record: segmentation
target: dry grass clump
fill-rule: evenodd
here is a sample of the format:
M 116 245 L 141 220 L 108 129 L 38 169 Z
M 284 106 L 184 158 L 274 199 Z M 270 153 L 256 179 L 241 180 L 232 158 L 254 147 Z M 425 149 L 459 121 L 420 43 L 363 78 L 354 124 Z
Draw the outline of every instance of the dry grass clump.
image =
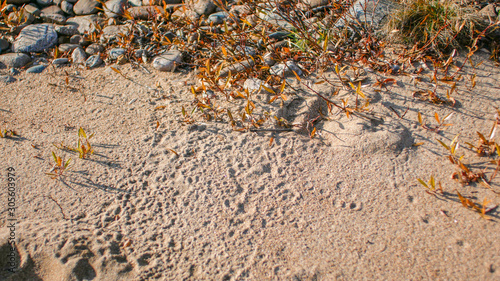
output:
M 478 17 L 473 16 L 474 9 L 470 7 L 462 7 L 453 1 L 445 0 L 402 0 L 400 10 L 392 14 L 386 24 L 385 29 L 390 36 L 405 43 L 410 44 L 422 49 L 426 49 L 436 53 L 441 54 L 453 48 L 459 48 L 465 46 L 471 46 L 474 41 L 474 33 L 481 28 L 481 23 Z

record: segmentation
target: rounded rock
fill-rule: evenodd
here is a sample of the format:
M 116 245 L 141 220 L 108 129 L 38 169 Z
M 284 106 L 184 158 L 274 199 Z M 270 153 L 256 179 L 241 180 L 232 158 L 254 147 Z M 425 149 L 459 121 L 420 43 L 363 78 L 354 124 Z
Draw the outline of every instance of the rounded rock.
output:
M 85 61 L 85 65 L 89 68 L 93 68 L 98 66 L 102 64 L 103 62 L 99 55 L 92 55 Z
M 9 54 L 0 55 L 0 68 L 4 67 L 15 68 L 19 68 L 24 66 L 31 61 L 31 57 L 25 54 L 21 53 L 7 53 Z
M 153 61 L 153 67 L 161 71 L 172 71 L 174 70 L 176 65 L 181 63 L 182 61 L 182 55 L 181 51 L 173 50 L 156 57 Z
M 26 72 L 27 73 L 39 73 L 43 72 L 46 67 L 45 65 L 36 65 L 38 66 L 33 66 L 27 69 Z
M 22 29 L 19 35 L 14 42 L 12 48 L 14 52 L 42 52 L 54 46 L 58 41 L 58 36 L 52 24 L 32 24 L 34 25 L 29 25 Z

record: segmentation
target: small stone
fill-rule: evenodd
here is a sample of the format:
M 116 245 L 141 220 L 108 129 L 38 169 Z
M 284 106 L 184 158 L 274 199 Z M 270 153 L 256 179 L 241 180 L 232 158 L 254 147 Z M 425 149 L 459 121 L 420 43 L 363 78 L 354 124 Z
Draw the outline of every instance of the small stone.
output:
M 8 20 L 14 24 L 31 24 L 34 20 L 35 19 L 33 15 L 32 14 L 27 12 L 24 10 L 17 12 L 13 12 L 9 14 L 8 19 Z M 20 18 L 21 16 L 22 14 L 22 18 Z
M 78 0 L 74 6 L 73 9 L 74 13 L 78 15 L 85 15 L 94 14 L 98 12 L 100 10 L 96 9 L 102 5 L 97 1 L 95 0 Z
M 242 55 L 248 56 L 252 56 L 252 57 L 256 55 L 256 51 L 255 48 L 248 46 L 241 47 L 239 44 L 235 49 L 236 53 Z
M 211 0 L 194 0 L 193 4 L 192 2 L 193 11 L 200 15 L 209 15 L 214 12 L 217 7 L 213 1 Z
M 86 62 L 87 56 L 85 52 L 82 47 L 78 47 L 74 49 L 71 55 L 71 56 L 73 63 L 78 64 L 83 64 Z
M 282 63 L 275 65 L 270 68 L 270 73 L 275 75 L 282 76 L 291 76 L 295 74 L 293 72 L 300 76 L 302 75 L 302 71 L 301 70 L 295 63 L 291 61 L 287 61 L 286 63 Z
M 66 20 L 66 17 L 62 15 L 58 14 L 49 14 L 41 13 L 40 16 L 44 22 L 50 23 L 65 24 Z
M 38 66 L 33 66 L 27 69 L 26 72 L 27 73 L 39 73 L 43 72 L 46 67 L 45 65 L 36 65 Z
M 230 15 L 226 12 L 218 12 L 216 13 L 210 14 L 207 21 L 209 23 L 218 24 L 222 24 L 229 16 Z
M 92 55 L 86 60 L 85 65 L 89 68 L 93 68 L 98 66 L 102 64 L 103 62 L 99 55 Z
M 59 59 L 54 59 L 52 62 L 52 64 L 57 65 L 61 65 L 69 63 L 69 59 L 67 58 L 57 58 Z
M 0 77 L 0 81 L 1 81 L 7 84 L 10 83 L 15 82 L 17 79 L 9 75 L 3 75 L 1 76 Z
M 63 15 L 64 17 L 64 12 L 57 6 L 56 5 L 52 5 L 52 6 L 47 7 L 41 10 L 41 14 L 56 14 Z
M 102 31 L 101 39 L 104 39 L 109 41 L 117 38 L 122 36 L 122 34 L 126 36 L 130 33 L 130 29 L 129 25 L 113 25 L 111 26 L 106 26 Z
M 110 0 L 105 3 L 105 7 L 104 9 L 105 13 L 108 18 L 115 18 L 119 17 L 123 14 L 124 8 L 124 7 L 127 2 L 126 0 Z
M 274 57 L 272 53 L 268 52 L 269 53 L 264 54 L 263 58 L 264 60 L 264 64 L 267 66 L 272 66 L 277 62 L 274 59 Z
M 101 45 L 96 43 L 94 43 L 90 45 L 85 49 L 86 54 L 93 55 L 104 52 L 104 47 Z
M 60 52 L 68 52 L 72 51 L 76 48 L 80 47 L 80 45 L 78 44 L 64 43 L 59 45 L 58 48 Z
M 41 6 L 49 6 L 53 4 L 53 1 L 51 0 L 36 0 L 36 3 Z
M 251 68 L 255 64 L 254 60 L 250 59 L 235 63 L 223 68 L 220 72 L 220 77 L 226 77 L 229 73 L 230 72 L 231 72 L 233 76 L 236 73 L 244 71 L 247 69 Z
M 10 43 L 7 40 L 3 39 L 0 38 L 0 53 L 5 50 L 6 50 L 10 47 Z
M 70 41 L 71 44 L 78 44 L 84 46 L 90 44 L 90 41 L 88 41 L 82 36 L 78 34 L 71 36 Z
M 12 48 L 14 52 L 42 52 L 54 46 L 58 41 L 58 36 L 52 24 L 34 24 L 26 27 L 22 29 L 19 35 L 14 42 Z
M 264 86 L 270 89 L 272 89 L 272 87 L 263 81 L 263 80 L 255 78 L 250 78 L 246 79 L 243 85 L 243 88 L 249 91 L 249 93 L 255 93 L 253 92 L 260 93 L 267 93 L 269 92 L 262 87 L 263 86 Z
M 182 3 L 182 0 L 142 0 L 142 4 L 143 6 L 154 5 L 163 5 L 163 1 L 165 1 L 165 4 L 169 5 L 170 4 L 178 4 Z
M 286 31 L 278 31 L 273 33 L 272 33 L 268 35 L 268 39 L 272 39 L 276 41 L 281 41 L 287 38 L 292 35 L 290 32 Z
M 329 0 L 301 0 L 299 4 L 296 6 L 300 9 L 304 11 L 313 8 L 321 6 L 324 6 L 329 4 Z
M 61 10 L 65 12 L 66 14 L 73 15 L 74 13 L 73 9 L 74 5 L 71 3 L 67 1 L 62 1 L 60 7 L 61 5 Z
M 76 26 L 72 25 L 54 25 L 54 27 L 57 33 L 61 35 L 68 36 L 72 36 L 76 34 L 79 34 L 78 28 Z
M 142 0 L 128 0 L 128 4 L 133 7 L 143 6 L 142 5 Z
M 161 12 L 164 9 L 160 6 L 142 6 L 138 7 L 132 7 L 127 9 L 127 12 L 135 19 L 142 19 L 146 20 L 150 17 L 155 17 L 158 13 L 158 8 Z
M 98 19 L 96 15 L 88 15 L 86 16 L 80 16 L 72 17 L 67 19 L 66 24 L 71 25 L 75 25 L 77 28 L 80 34 L 84 34 L 86 33 L 90 34 L 96 30 L 95 25 L 98 21 Z
M 243 15 L 247 15 L 251 13 L 251 9 L 246 5 L 233 5 L 230 10 L 229 12 L 233 14 L 234 15 L 239 15 L 237 16 Z
M 175 69 L 176 65 L 180 64 L 182 61 L 182 54 L 180 51 L 174 50 L 162 54 L 162 55 L 156 57 L 153 61 L 153 67 L 161 71 L 172 71 Z
M 41 13 L 40 9 L 33 4 L 29 4 L 24 7 L 24 10 L 29 13 L 36 17 L 38 17 Z
M 116 59 L 121 56 L 125 54 L 126 53 L 126 49 L 120 48 L 113 48 L 108 51 L 108 55 L 110 59 Z

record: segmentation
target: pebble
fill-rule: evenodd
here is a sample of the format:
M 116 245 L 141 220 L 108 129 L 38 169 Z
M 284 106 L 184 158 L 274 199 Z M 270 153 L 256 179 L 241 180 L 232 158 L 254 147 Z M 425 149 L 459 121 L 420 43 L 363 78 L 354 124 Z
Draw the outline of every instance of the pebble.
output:
M 41 6 L 49 6 L 53 4 L 53 1 L 51 0 L 36 0 L 36 3 Z
M 268 39 L 272 39 L 276 41 L 281 41 L 287 38 L 293 34 L 287 31 L 278 31 L 273 33 L 272 33 L 268 35 Z
M 42 52 L 54 46 L 58 41 L 58 36 L 52 24 L 34 24 L 26 27 L 22 29 L 19 35 L 14 42 L 12 48 L 14 52 Z
M 59 59 L 54 59 L 52 62 L 52 64 L 57 65 L 61 65 L 69 63 L 69 59 L 67 58 L 57 58 Z
M 85 15 L 94 14 L 98 12 L 100 10 L 96 9 L 102 5 L 97 1 L 95 0 L 78 0 L 74 6 L 73 9 L 74 13 L 78 15 Z
M 151 17 L 155 17 L 158 13 L 157 9 L 162 10 L 164 9 L 160 6 L 139 6 L 137 7 L 132 7 L 127 9 L 127 12 L 135 19 L 141 19 L 146 20 L 150 18 Z
M 77 28 L 80 34 L 91 33 L 95 31 L 95 24 L 98 20 L 97 16 L 95 15 L 89 15 L 85 16 L 80 16 L 72 17 L 67 19 L 66 24 L 75 25 Z
M 58 34 L 66 36 L 70 36 L 74 35 L 79 34 L 78 28 L 74 25 L 54 25 L 54 28 Z
M 133 7 L 142 6 L 142 0 L 128 0 L 128 4 Z
M 19 68 L 24 66 L 31 61 L 31 57 L 23 53 L 7 53 L 9 54 L 0 55 L 0 69 L 2 66 L 7 67 Z
M 163 71 L 172 71 L 174 70 L 176 65 L 180 64 L 182 61 L 182 54 L 181 52 L 176 50 L 172 50 L 164 53 L 161 55 L 156 57 L 153 61 L 153 67 L 158 70 Z
M 236 73 L 244 71 L 249 68 L 253 67 L 254 63 L 255 64 L 254 60 L 250 59 L 235 63 L 223 68 L 220 72 L 220 77 L 224 77 L 228 76 L 229 72 L 233 73 L 231 74 L 233 75 Z
M 73 15 L 74 13 L 73 9 L 74 5 L 71 3 L 67 1 L 62 1 L 60 5 L 62 12 L 63 10 L 66 14 Z
M 1 81 L 7 84 L 10 83 L 15 82 L 17 79 L 12 76 L 8 75 L 1 75 L 0 77 L 0 81 Z
M 261 87 L 264 86 L 270 89 L 272 89 L 273 88 L 262 80 L 257 78 L 249 78 L 247 79 L 246 79 L 243 85 L 243 88 L 248 90 L 251 93 L 257 92 L 258 93 L 268 93 L 266 92 L 268 91 Z
M 73 63 L 78 64 L 83 64 L 86 62 L 87 56 L 85 52 L 82 47 L 78 47 L 74 49 L 71 55 L 71 56 Z
M 74 34 L 76 35 L 71 36 L 70 41 L 71 44 L 78 44 L 84 46 L 90 44 L 90 41 L 88 41 L 82 36 L 78 34 Z
M 248 46 L 246 46 L 242 47 L 238 45 L 235 49 L 236 53 L 241 55 L 252 56 L 252 57 L 256 55 L 256 49 L 252 47 Z
M 208 23 L 218 24 L 222 24 L 229 16 L 230 15 L 226 12 L 219 12 L 211 14 L 210 14 L 207 21 L 208 21 Z
M 194 0 L 193 5 L 193 11 L 200 15 L 209 15 L 213 13 L 217 7 L 214 2 L 215 1 L 209 0 Z
M 40 18 L 42 18 L 44 22 L 61 24 L 65 24 L 66 22 L 66 17 L 62 15 L 58 14 L 49 14 L 41 13 L 40 16 Z
M 38 66 L 33 66 L 27 69 L 26 72 L 27 73 L 39 73 L 43 72 L 46 67 L 45 65 L 36 65 Z
M 113 25 L 111 26 L 106 26 L 102 31 L 101 39 L 104 39 L 109 41 L 115 39 L 120 36 L 121 38 L 122 34 L 126 36 L 130 33 L 130 30 L 129 25 Z
M 116 18 L 123 14 L 124 8 L 124 7 L 127 2 L 126 0 L 110 0 L 105 3 L 105 9 L 104 7 L 105 15 L 109 18 Z
M 109 58 L 114 59 L 116 59 L 121 56 L 125 54 L 126 53 L 126 49 L 120 48 L 113 48 L 108 51 L 108 54 Z
M 93 55 L 104 52 L 104 47 L 101 45 L 96 43 L 94 43 L 90 45 L 85 49 L 86 54 Z
M 64 12 L 58 6 L 54 5 L 45 8 L 41 10 L 41 14 L 58 14 L 64 16 Z
M 58 47 L 59 51 L 64 52 L 69 52 L 81 46 L 77 44 L 65 43 L 64 44 L 60 44 Z
M 263 57 L 264 60 L 264 64 L 267 66 L 272 66 L 277 62 L 274 59 L 274 57 L 272 53 L 270 52 L 266 52 L 268 53 L 265 53 Z
M 92 55 L 86 60 L 85 65 L 89 68 L 93 68 L 98 66 L 102 64 L 103 62 L 99 55 Z
M 295 63 L 291 61 L 287 61 L 286 63 L 282 63 L 278 64 L 275 65 L 270 68 L 270 73 L 275 75 L 282 76 L 290 76 L 295 75 L 293 72 L 294 70 L 297 75 L 301 76 L 302 75 L 302 71 L 301 70 Z

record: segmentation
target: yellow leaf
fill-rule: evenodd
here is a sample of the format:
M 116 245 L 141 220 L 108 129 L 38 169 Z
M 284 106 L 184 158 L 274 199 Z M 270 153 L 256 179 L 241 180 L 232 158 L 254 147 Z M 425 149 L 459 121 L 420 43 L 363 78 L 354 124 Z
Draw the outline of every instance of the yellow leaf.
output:
M 227 52 L 224 46 L 221 46 L 221 49 L 225 58 L 227 58 Z

